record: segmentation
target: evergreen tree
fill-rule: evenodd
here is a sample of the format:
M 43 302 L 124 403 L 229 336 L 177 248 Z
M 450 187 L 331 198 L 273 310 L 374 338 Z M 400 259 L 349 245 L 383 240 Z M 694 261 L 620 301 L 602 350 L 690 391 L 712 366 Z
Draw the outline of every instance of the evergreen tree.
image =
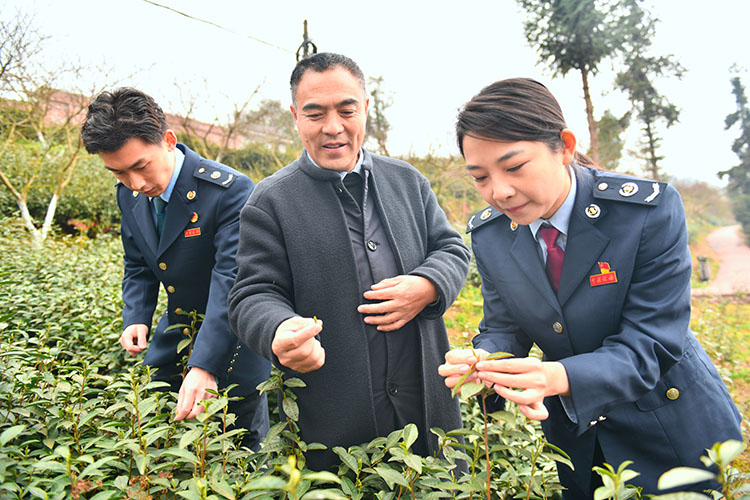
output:
M 737 110 L 726 117 L 725 124 L 726 130 L 738 124 L 740 134 L 734 142 L 731 150 L 739 157 L 739 164 L 731 168 L 718 173 L 720 178 L 728 177 L 728 184 L 727 188 L 732 204 L 735 218 L 740 222 L 746 241 L 750 242 L 750 110 L 744 88 L 739 76 L 731 78 L 732 90 L 736 100 Z
M 620 25 L 622 44 L 621 51 L 624 59 L 623 70 L 616 75 L 616 85 L 628 95 L 637 121 L 641 122 L 643 135 L 641 142 L 640 156 L 646 160 L 647 167 L 644 169 L 650 178 L 659 179 L 663 177 L 658 164 L 664 157 L 656 154 L 661 142 L 657 129 L 657 122 L 663 122 L 668 128 L 679 120 L 679 109 L 664 96 L 659 93 L 654 84 L 654 80 L 659 77 L 675 76 L 681 78 L 685 70 L 671 55 L 663 56 L 653 56 L 648 53 L 654 36 L 657 19 L 650 16 L 640 6 L 640 0 L 625 0 L 623 6 L 628 13 L 623 19 Z
M 617 16 L 619 2 L 604 3 L 596 0 L 517 0 L 530 16 L 524 24 L 524 33 L 529 43 L 536 48 L 540 61 L 544 63 L 552 70 L 554 75 L 565 75 L 572 70 L 579 71 L 581 75 L 586 112 L 590 136 L 589 154 L 595 162 L 599 163 L 599 144 L 597 123 L 594 117 L 593 105 L 590 93 L 589 78 L 597 72 L 600 64 L 606 59 L 614 56 L 619 44 L 619 20 Z
M 599 131 L 599 148 L 600 160 L 598 164 L 606 170 L 614 171 L 618 169 L 620 159 L 622 156 L 622 151 L 625 143 L 622 134 L 629 124 L 630 118 L 630 111 L 619 118 L 613 114 L 610 110 L 606 110 L 602 116 L 597 122 L 597 126 Z

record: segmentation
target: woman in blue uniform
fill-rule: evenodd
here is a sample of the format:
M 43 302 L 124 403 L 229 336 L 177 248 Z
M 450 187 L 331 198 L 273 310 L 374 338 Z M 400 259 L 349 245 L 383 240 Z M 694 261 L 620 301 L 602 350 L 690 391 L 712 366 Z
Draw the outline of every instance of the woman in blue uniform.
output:
M 628 459 L 640 475 L 631 482 L 654 494 L 659 475 L 675 466 L 702 467 L 699 457 L 718 440 L 741 439 L 739 414 L 720 376 L 689 328 L 691 263 L 684 210 L 677 190 L 667 184 L 602 171 L 576 150 L 576 137 L 566 126 L 559 104 L 545 86 L 531 79 L 507 79 L 484 88 L 460 112 L 457 124 L 458 144 L 477 189 L 490 207 L 471 217 L 467 227 L 482 280 L 483 318 L 473 344 L 480 356 L 499 351 L 511 352 L 515 358 L 478 362 L 477 379 L 492 387 L 500 397 L 516 402 L 526 417 L 541 420 L 547 440 L 569 453 L 576 470 L 560 464 L 558 471 L 568 499 L 592 498 L 598 479 L 591 468 L 606 462 L 616 466 Z M 476 359 L 470 349 L 449 351 L 440 372 L 452 388 Z M 534 342 L 545 353 L 542 361 L 527 356 Z

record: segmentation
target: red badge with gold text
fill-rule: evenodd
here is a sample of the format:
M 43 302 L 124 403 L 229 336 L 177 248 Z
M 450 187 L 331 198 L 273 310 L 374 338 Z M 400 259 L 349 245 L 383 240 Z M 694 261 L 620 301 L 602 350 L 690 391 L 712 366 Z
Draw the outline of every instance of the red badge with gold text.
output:
M 600 274 L 597 274 L 590 276 L 590 283 L 592 287 L 602 285 L 613 283 L 617 283 L 617 276 L 615 271 L 611 271 L 609 263 L 605 262 L 597 262 L 600 269 Z
M 199 236 L 201 233 L 200 227 L 198 227 L 194 228 L 188 229 L 184 231 L 184 237 L 186 238 L 195 236 Z

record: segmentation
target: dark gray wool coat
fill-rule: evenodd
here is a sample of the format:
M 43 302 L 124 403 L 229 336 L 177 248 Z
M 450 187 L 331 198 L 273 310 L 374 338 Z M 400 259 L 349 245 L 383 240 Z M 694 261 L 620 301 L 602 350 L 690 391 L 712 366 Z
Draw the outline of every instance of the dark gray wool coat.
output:
M 346 219 L 336 191 L 343 187 L 338 172 L 317 168 L 304 152 L 297 160 L 259 183 L 241 213 L 237 279 L 229 297 L 229 318 L 234 331 L 245 344 L 278 365 L 270 347 L 278 324 L 293 316 L 316 317 L 324 321 L 320 341 L 327 354 L 322 369 L 301 375 L 282 366 L 286 376 L 299 376 L 308 386 L 296 390 L 300 412 L 299 424 L 303 441 L 345 447 L 370 441 L 377 436 L 365 328 L 357 306 L 362 303 L 355 260 Z M 467 274 L 470 255 L 459 234 L 450 227 L 426 178 L 406 162 L 365 152 L 364 161 L 370 164 L 374 198 L 380 212 L 401 273 L 426 277 L 436 286 L 439 301 L 427 307 L 416 317 L 421 343 L 421 362 L 426 422 L 417 422 L 421 435 L 428 435 L 431 454 L 437 449 L 437 440 L 429 431 L 430 426 L 451 430 L 462 426 L 458 403 L 451 395 L 437 371 L 449 346 L 442 315 L 458 295 Z M 328 467 L 334 456 L 329 453 L 309 452 L 308 465 L 314 468 Z

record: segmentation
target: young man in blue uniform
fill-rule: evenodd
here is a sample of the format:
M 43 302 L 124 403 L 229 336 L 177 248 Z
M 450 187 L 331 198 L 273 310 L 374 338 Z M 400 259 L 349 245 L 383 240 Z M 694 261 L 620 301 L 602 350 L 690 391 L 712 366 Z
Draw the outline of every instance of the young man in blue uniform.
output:
M 147 341 L 161 283 L 167 292 L 168 306 L 157 325 L 144 359 L 145 364 L 158 369 L 153 379 L 168 382 L 173 390 L 179 391 L 175 420 L 192 419 L 204 409 L 200 402 L 215 396 L 208 392 L 232 384 L 239 384 L 229 395 L 244 398 L 230 403 L 229 410 L 237 415 L 237 426 L 248 429 L 243 445 L 257 447 L 269 427 L 266 397 L 259 395 L 255 387 L 269 376 L 270 363 L 239 343 L 230 328 L 227 317 L 227 295 L 235 279 L 240 211 L 253 189 L 252 180 L 233 169 L 203 158 L 177 141 L 174 131 L 168 128 L 163 111 L 150 96 L 129 87 L 100 94 L 90 105 L 82 131 L 83 144 L 90 153 L 100 155 L 106 167 L 117 179 L 117 199 L 122 215 L 121 229 L 124 252 L 124 273 L 122 287 L 124 329 L 119 342 L 129 354 L 136 355 L 147 348 Z M 193 310 L 204 317 L 193 343 L 184 377 L 181 359 L 188 351 L 178 352 L 178 345 L 186 336 L 182 328 L 168 329 L 171 325 L 190 322 L 187 314 Z

